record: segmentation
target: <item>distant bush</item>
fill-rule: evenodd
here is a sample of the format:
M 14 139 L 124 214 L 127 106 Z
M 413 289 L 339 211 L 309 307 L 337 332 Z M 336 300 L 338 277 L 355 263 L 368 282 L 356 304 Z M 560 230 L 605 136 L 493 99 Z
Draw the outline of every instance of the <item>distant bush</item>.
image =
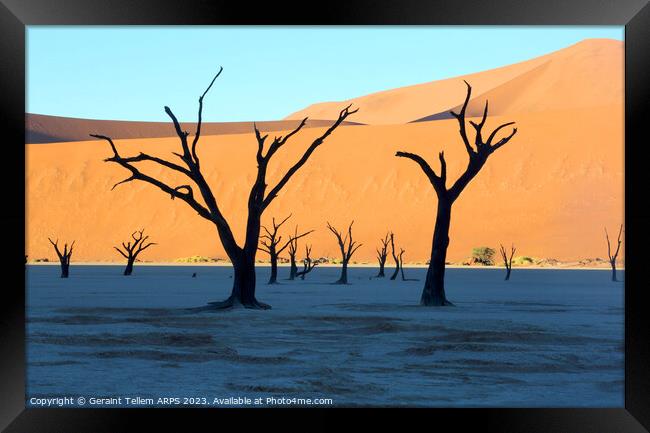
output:
M 216 261 L 216 260 L 206 257 L 196 255 L 198 256 L 194 256 L 182 258 L 178 258 L 174 260 L 175 262 L 184 263 L 203 263 L 212 262 Z
M 531 257 L 527 256 L 520 256 L 513 258 L 513 262 L 512 260 L 513 265 L 522 266 L 530 265 L 534 263 L 535 259 Z
M 541 266 L 556 266 L 560 264 L 559 260 L 552 258 L 546 258 L 544 259 L 539 259 L 535 260 L 535 264 Z
M 49 262 L 49 259 L 47 258 L 39 258 L 35 259 L 35 262 Z
M 483 247 L 479 247 L 473 248 L 472 253 L 472 259 L 474 263 L 478 263 L 484 265 L 493 265 L 494 263 L 493 259 L 495 252 L 495 250 L 489 247 Z

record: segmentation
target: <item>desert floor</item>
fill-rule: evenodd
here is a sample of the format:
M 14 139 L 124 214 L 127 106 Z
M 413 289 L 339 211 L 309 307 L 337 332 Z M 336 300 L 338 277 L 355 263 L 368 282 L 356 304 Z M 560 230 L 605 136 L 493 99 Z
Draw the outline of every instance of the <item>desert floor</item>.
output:
M 371 279 L 377 269 L 352 267 L 349 286 L 331 285 L 338 275 L 337 267 L 316 268 L 305 281 L 285 281 L 273 286 L 264 285 L 269 268 L 258 268 L 258 298 L 274 307 L 269 311 L 235 310 L 223 312 L 190 312 L 185 309 L 228 297 L 232 280 L 230 268 L 218 266 L 139 266 L 131 278 L 121 276 L 122 266 L 73 266 L 69 280 L 60 279 L 57 266 L 27 266 L 27 397 L 193 397 L 212 403 L 214 398 L 242 397 L 331 398 L 333 405 L 426 406 L 462 407 L 485 406 L 536 407 L 622 407 L 624 403 L 624 312 L 623 283 L 611 283 L 609 271 L 515 269 L 509 282 L 503 282 L 503 269 L 448 269 L 447 292 L 456 307 L 426 308 L 418 306 L 422 282 Z M 423 279 L 425 269 L 407 268 L 406 277 Z M 287 268 L 280 268 L 280 277 L 284 279 Z

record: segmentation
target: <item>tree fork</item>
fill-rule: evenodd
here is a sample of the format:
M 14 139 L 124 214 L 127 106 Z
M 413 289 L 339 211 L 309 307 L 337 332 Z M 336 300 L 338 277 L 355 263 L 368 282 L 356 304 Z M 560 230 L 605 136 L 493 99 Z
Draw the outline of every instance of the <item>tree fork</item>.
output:
M 262 136 L 254 123 L 254 131 L 257 142 L 257 175 L 249 193 L 245 241 L 243 246 L 238 245 L 228 222 L 221 211 L 217 201 L 201 170 L 197 147 L 201 132 L 203 103 L 205 97 L 223 70 L 221 67 L 199 99 L 198 121 L 192 144 L 188 143 L 189 132 L 183 130 L 172 110 L 166 106 L 165 111 L 172 121 L 181 146 L 181 153 L 173 152 L 181 160 L 182 165 L 143 153 L 126 158 L 120 155 L 112 139 L 107 136 L 96 134 L 90 136 L 107 141 L 114 155 L 104 160 L 119 165 L 130 172 L 129 177 L 115 184 L 113 188 L 137 180 L 151 184 L 174 199 L 180 199 L 197 212 L 198 215 L 213 223 L 225 251 L 232 263 L 235 276 L 230 297 L 223 302 L 211 303 L 202 309 L 214 309 L 229 308 L 240 305 L 249 308 L 271 308 L 266 304 L 259 302 L 255 297 L 255 260 L 261 227 L 261 216 L 296 172 L 302 167 L 317 148 L 351 115 L 356 113 L 358 109 L 351 110 L 349 105 L 341 110 L 337 119 L 322 134 L 312 141 L 302 155 L 267 193 L 266 175 L 268 166 L 274 154 L 292 137 L 304 127 L 308 119 L 304 118 L 295 129 L 283 136 L 276 136 L 268 146 L 264 145 L 269 135 Z M 134 164 L 143 161 L 151 162 L 185 175 L 192 183 L 172 186 L 142 172 Z M 203 202 L 198 201 L 195 195 L 196 188 Z
M 116 246 L 113 248 L 125 258 L 127 259 L 127 264 L 122 275 L 129 276 L 132 274 L 135 261 L 140 253 L 149 247 L 157 244 L 152 242 L 146 243 L 149 236 L 143 236 L 144 230 L 144 229 L 136 231 L 131 234 L 133 241 L 133 245 L 130 241 L 126 243 L 121 243 L 123 250 Z
M 58 238 L 56 241 L 52 241 L 49 237 L 48 240 L 52 244 L 59 259 L 61 268 L 61 278 L 69 278 L 69 273 L 70 261 L 75 241 L 72 242 L 69 248 L 67 243 L 64 244 L 64 250 L 60 251 L 58 244 Z
M 469 158 L 466 169 L 448 190 L 446 186 L 447 174 L 444 152 L 439 152 L 440 170 L 440 175 L 434 171 L 424 158 L 417 154 L 401 151 L 396 152 L 396 156 L 409 159 L 418 164 L 431 183 L 438 198 L 437 212 L 432 243 L 431 256 L 421 299 L 421 305 L 428 306 L 443 306 L 454 305 L 446 299 L 444 283 L 445 265 L 446 254 L 449 243 L 449 233 L 452 205 L 469 183 L 479 172 L 486 162 L 490 155 L 510 141 L 517 132 L 517 128 L 513 128 L 510 134 L 495 142 L 498 131 L 515 123 L 509 122 L 500 125 L 491 132 L 485 141 L 483 137 L 483 128 L 486 122 L 488 114 L 488 102 L 486 101 L 482 117 L 479 123 L 468 121 L 475 130 L 474 147 L 470 142 L 466 129 L 466 110 L 471 97 L 471 86 L 465 81 L 467 88 L 466 98 L 459 113 L 451 111 L 451 115 L 458 120 L 459 132 Z
M 616 267 L 616 263 L 617 257 L 619 253 L 621 244 L 622 243 L 621 239 L 623 227 L 621 223 L 618 235 L 616 251 L 612 255 L 611 250 L 611 246 L 607 230 L 605 227 L 605 231 L 608 249 L 608 256 L 611 268 L 612 268 L 612 274 L 611 279 L 613 282 L 617 282 Z
M 345 236 L 335 228 L 327 221 L 327 227 L 336 237 L 342 256 L 342 266 L 340 279 L 335 282 L 335 284 L 348 284 L 348 276 L 347 272 L 348 268 L 348 264 L 352 256 L 357 249 L 362 246 L 362 244 L 358 244 L 353 240 L 352 233 L 353 220 L 349 226 Z

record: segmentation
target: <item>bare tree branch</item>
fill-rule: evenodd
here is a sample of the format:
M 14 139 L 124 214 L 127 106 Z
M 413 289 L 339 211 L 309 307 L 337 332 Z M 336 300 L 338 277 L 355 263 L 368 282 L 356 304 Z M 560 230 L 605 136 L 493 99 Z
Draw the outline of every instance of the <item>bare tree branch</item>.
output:
M 114 246 L 114 249 L 120 253 L 123 257 L 127 259 L 129 258 L 128 255 L 119 248 Z
M 310 230 L 310 231 L 305 232 L 298 235 L 290 236 L 289 240 L 280 248 L 277 250 L 278 254 L 279 254 L 284 251 L 287 247 L 293 244 L 296 240 L 306 236 L 313 232 L 314 232 L 314 230 Z
M 302 157 L 290 168 L 276 185 L 269 192 L 262 204 L 262 208 L 265 209 L 273 200 L 284 186 L 298 169 L 304 165 L 316 148 L 321 145 L 326 138 L 350 115 L 355 113 L 359 110 L 357 109 L 350 111 L 351 104 L 340 111 L 338 118 L 323 134 L 314 140 L 304 153 Z
M 196 131 L 192 142 L 191 149 L 192 155 L 197 168 L 200 166 L 199 159 L 196 152 L 196 146 L 198 142 L 201 132 L 202 120 L 203 100 L 206 95 L 214 83 L 217 78 L 219 77 L 223 70 L 223 67 L 220 67 L 220 69 L 214 77 L 204 92 L 199 98 L 199 102 L 198 119 Z
M 266 155 L 263 158 L 268 162 L 272 157 L 287 141 L 291 137 L 300 131 L 305 125 L 308 119 L 309 118 L 305 117 L 296 128 L 285 136 L 275 137 L 269 148 Z
M 461 108 L 460 113 L 455 113 L 454 111 L 450 111 L 450 114 L 458 120 L 459 124 L 459 132 L 464 143 L 467 151 L 470 156 L 475 153 L 473 149 L 470 144 L 466 131 L 465 118 L 466 109 L 468 105 L 471 95 L 471 87 L 467 81 L 464 81 L 467 86 L 467 92 L 465 100 Z
M 93 137 L 108 141 L 115 154 L 113 157 L 106 159 L 106 161 L 115 162 L 127 169 L 133 174 L 128 178 L 123 180 L 115 184 L 112 189 L 121 184 L 130 182 L 134 180 L 140 180 L 152 184 L 168 194 L 173 198 L 180 198 L 191 206 L 200 215 L 208 220 L 212 220 L 210 211 L 197 202 L 192 196 L 191 189 L 186 193 L 182 193 L 178 190 L 169 186 L 158 180 L 142 173 L 126 159 L 120 156 L 111 138 L 106 136 L 95 134 L 89 134 Z M 190 188 L 187 185 L 178 188 Z

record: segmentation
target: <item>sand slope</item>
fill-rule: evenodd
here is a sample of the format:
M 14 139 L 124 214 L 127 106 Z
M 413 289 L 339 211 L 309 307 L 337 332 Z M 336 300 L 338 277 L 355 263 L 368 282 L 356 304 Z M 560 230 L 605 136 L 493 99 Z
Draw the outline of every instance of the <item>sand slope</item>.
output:
M 623 42 L 609 39 L 587 39 L 564 49 L 523 62 L 495 69 L 447 79 L 379 92 L 345 101 L 318 103 L 290 115 L 285 119 L 299 119 L 306 116 L 319 119 L 335 119 L 341 106 L 352 103 L 361 109 L 354 121 L 370 124 L 395 124 L 448 117 L 448 111 L 461 104 L 465 89 L 462 79 L 466 80 L 473 86 L 473 98 L 469 112 L 480 115 L 486 96 L 490 102 L 491 114 L 499 115 L 587 108 L 621 103 L 623 96 L 624 47 Z
M 615 104 L 603 107 L 526 113 L 490 118 L 488 128 L 506 120 L 517 120 L 520 133 L 493 156 L 454 206 L 449 260 L 459 260 L 470 254 L 472 246 L 516 243 L 518 254 L 567 260 L 586 257 L 602 257 L 607 253 L 602 228 L 607 225 L 612 232 L 623 219 L 623 105 Z M 355 237 L 364 244 L 353 259 L 373 261 L 379 238 L 389 229 L 395 231 L 398 245 L 406 248 L 406 261 L 427 261 L 437 202 L 431 185 L 413 162 L 393 156 L 397 149 L 422 153 L 437 170 L 436 152 L 445 149 L 450 180 L 456 178 L 468 158 L 457 134 L 457 124 L 452 119 L 399 125 L 344 126 L 334 133 L 291 181 L 265 213 L 265 222 L 294 213 L 287 229 L 297 223 L 302 228 L 317 229 L 307 240 L 314 245 L 313 256 L 338 256 L 336 243 L 324 225 L 327 220 L 340 227 L 355 219 Z M 182 202 L 171 198 L 146 183 L 130 183 L 109 191 L 113 184 L 129 175 L 122 167 L 101 161 L 111 154 L 105 141 L 26 145 L 27 254 L 32 258 L 55 257 L 46 236 L 77 240 L 78 247 L 72 260 L 96 261 L 121 259 L 112 248 L 137 228 L 145 227 L 159 245 L 150 248 L 142 258 L 161 261 L 194 255 L 225 257 L 214 228 Z M 246 198 L 254 178 L 256 141 L 251 134 L 205 136 L 199 147 L 202 167 L 238 239 L 243 237 Z M 322 128 L 305 129 L 275 156 L 269 171 L 268 185 L 273 185 Z M 124 156 L 142 151 L 174 160 L 170 152 L 178 150 L 177 138 L 154 138 L 138 140 L 118 140 L 117 144 Z M 182 181 L 156 166 L 141 164 L 143 170 L 177 185 Z
M 85 119 L 63 117 L 26 113 L 26 143 L 45 143 L 79 141 L 87 141 L 89 132 L 97 133 L 123 139 L 169 137 L 176 136 L 172 122 L 147 122 Z M 249 133 L 253 130 L 253 122 L 207 122 L 202 125 L 202 134 L 207 135 Z M 269 131 L 294 128 L 300 123 L 296 120 L 281 120 L 279 121 L 265 121 L 257 122 L 258 128 L 262 131 Z M 332 122 L 330 120 L 315 120 L 307 121 L 306 127 L 327 126 Z M 182 122 L 183 128 L 192 133 L 196 130 L 196 123 L 190 122 Z

